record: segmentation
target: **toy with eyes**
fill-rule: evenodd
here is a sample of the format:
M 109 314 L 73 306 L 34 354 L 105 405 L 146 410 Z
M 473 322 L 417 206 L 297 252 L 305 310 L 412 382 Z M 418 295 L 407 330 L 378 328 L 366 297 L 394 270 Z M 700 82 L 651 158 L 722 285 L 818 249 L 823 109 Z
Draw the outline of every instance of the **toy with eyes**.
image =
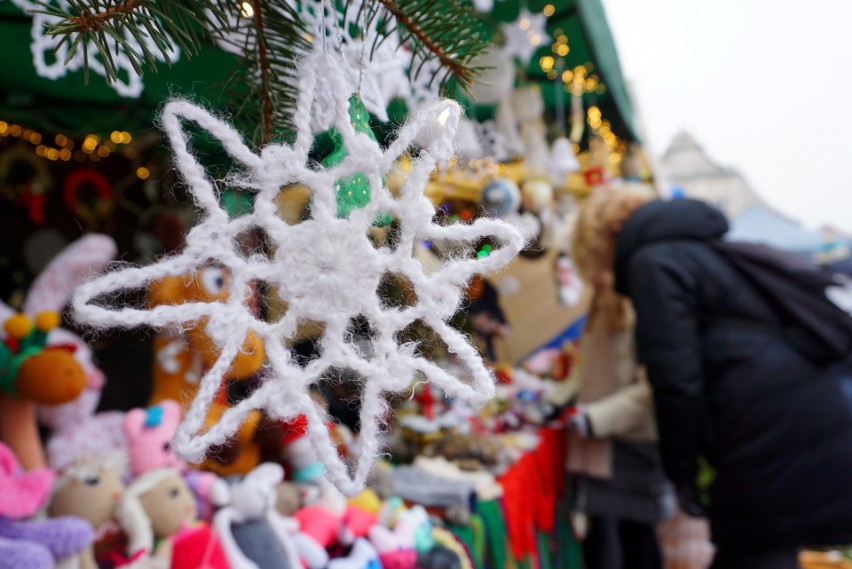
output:
M 168 399 L 183 402 L 191 401 L 197 390 L 200 379 L 205 371 L 215 363 L 220 350 L 206 332 L 206 319 L 178 330 L 159 333 L 154 339 L 155 361 L 153 375 L 153 390 L 150 403 L 156 403 Z M 150 307 L 196 302 L 206 303 L 226 300 L 229 296 L 232 279 L 228 270 L 210 265 L 192 274 L 166 277 L 152 284 L 147 292 Z M 228 375 L 228 379 L 245 379 L 257 373 L 263 365 L 264 351 L 262 341 L 253 332 L 249 332 L 240 351 L 234 359 Z
M 136 408 L 128 412 L 125 417 L 123 427 L 126 441 L 130 470 L 133 477 L 137 477 L 151 470 L 164 467 L 181 468 L 186 466 L 171 449 L 171 442 L 181 418 L 181 410 L 177 401 L 165 400 L 147 409 Z
M 129 562 L 141 562 L 145 567 L 145 560 L 154 559 L 173 569 L 227 569 L 229 565 L 218 539 L 208 524 L 198 521 L 194 497 L 179 471 L 172 468 L 162 468 L 145 473 L 128 486 L 116 509 L 116 516 L 128 537 L 126 557 Z
M 99 567 L 112 567 L 114 563 L 112 559 L 115 554 L 123 555 L 127 545 L 127 538 L 115 518 L 116 507 L 123 494 L 125 486 L 122 480 L 122 474 L 125 469 L 126 458 L 122 452 L 114 451 L 96 458 L 88 458 L 68 467 L 55 484 L 48 512 L 51 517 L 76 516 L 89 522 L 95 530 L 95 538 L 92 555 Z

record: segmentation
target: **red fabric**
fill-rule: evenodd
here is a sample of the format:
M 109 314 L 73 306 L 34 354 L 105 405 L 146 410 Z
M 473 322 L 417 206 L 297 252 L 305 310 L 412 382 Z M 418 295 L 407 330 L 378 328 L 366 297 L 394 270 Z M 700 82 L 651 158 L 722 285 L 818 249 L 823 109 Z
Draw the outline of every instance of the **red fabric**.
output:
M 566 455 L 566 436 L 564 430 L 543 428 L 539 431 L 540 443 L 535 450 L 526 454 L 503 475 L 499 480 L 504 490 L 504 508 L 511 549 L 514 557 L 518 560 L 529 558 L 537 564 L 536 528 L 548 533 L 554 531 L 557 498 L 564 492 L 564 467 Z
M 209 526 L 205 524 L 184 530 L 174 537 L 171 569 L 231 569 L 227 559 L 218 539 Z
M 280 420 L 279 424 L 285 433 L 282 437 L 281 442 L 282 446 L 285 446 L 297 439 L 307 434 L 307 417 L 304 415 L 300 415 L 291 421 Z

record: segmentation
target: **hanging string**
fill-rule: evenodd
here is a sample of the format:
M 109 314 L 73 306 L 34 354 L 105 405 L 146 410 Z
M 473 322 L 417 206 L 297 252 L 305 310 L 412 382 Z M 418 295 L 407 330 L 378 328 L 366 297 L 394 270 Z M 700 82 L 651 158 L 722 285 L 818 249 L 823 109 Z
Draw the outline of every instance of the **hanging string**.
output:
M 367 28 L 366 23 L 362 26 L 361 37 L 362 42 L 359 67 L 358 96 L 360 97 L 362 89 L 363 79 L 366 63 Z M 359 20 L 360 18 L 360 12 L 359 14 Z
M 321 26 L 322 50 L 323 54 L 327 54 L 326 37 L 326 19 L 325 0 L 321 0 Z

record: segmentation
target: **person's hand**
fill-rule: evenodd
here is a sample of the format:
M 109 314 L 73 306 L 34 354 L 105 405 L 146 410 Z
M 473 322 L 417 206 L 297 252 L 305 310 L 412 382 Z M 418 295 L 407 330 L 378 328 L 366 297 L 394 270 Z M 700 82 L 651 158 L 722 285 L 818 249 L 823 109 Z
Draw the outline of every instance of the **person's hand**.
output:
M 706 517 L 706 513 L 699 500 L 699 491 L 695 485 L 691 484 L 689 485 L 683 485 L 675 487 L 675 493 L 680 509 L 686 514 L 691 517 L 698 518 Z

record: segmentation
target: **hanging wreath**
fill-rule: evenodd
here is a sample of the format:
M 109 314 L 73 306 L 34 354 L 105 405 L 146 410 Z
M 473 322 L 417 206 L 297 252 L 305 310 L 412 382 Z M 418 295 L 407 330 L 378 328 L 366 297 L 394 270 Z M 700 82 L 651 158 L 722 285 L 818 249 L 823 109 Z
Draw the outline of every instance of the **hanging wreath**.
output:
M 99 226 L 101 222 L 109 218 L 113 205 L 113 197 L 110 183 L 104 175 L 94 169 L 80 169 L 72 172 L 66 177 L 63 183 L 63 198 L 66 206 L 74 217 L 86 223 L 87 229 L 92 230 Z M 93 200 L 84 194 L 83 190 L 94 190 Z

